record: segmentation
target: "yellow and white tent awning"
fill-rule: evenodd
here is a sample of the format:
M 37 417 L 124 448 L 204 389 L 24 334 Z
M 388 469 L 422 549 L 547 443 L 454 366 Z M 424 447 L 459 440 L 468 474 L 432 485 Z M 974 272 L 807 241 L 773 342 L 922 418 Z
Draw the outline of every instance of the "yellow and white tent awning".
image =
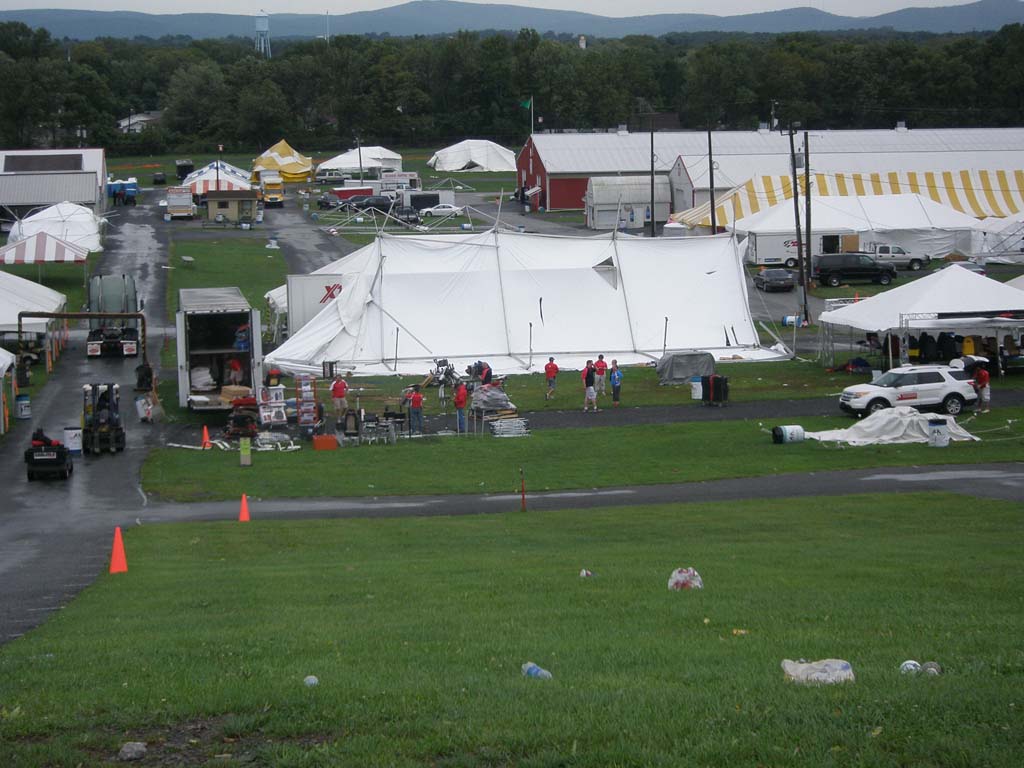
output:
M 253 181 L 258 181 L 258 174 L 265 171 L 278 173 L 285 182 L 306 182 L 312 175 L 312 159 L 301 154 L 292 148 L 286 141 L 282 139 L 253 161 Z
M 1024 170 L 962 170 L 958 171 L 906 171 L 883 173 L 811 172 L 811 196 L 862 196 L 920 193 L 936 202 L 977 218 L 995 217 L 1001 218 L 1024 212 Z M 716 225 L 723 226 L 793 198 L 793 182 L 790 176 L 766 175 L 753 178 L 716 198 Z M 710 226 L 711 207 L 709 202 L 689 210 L 673 214 L 671 220 L 689 226 Z M 798 178 L 800 194 L 804 194 L 805 178 L 802 173 Z

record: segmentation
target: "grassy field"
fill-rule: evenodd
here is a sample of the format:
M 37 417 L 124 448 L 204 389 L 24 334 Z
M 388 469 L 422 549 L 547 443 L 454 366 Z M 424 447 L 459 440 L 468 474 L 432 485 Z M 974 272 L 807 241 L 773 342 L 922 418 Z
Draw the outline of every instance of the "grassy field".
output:
M 448 437 L 400 442 L 394 447 L 365 446 L 328 452 L 262 453 L 253 456 L 255 469 L 240 468 L 237 452 L 202 452 L 168 448 L 150 451 L 142 470 L 142 488 L 160 501 L 232 500 L 244 493 L 260 498 L 345 497 L 388 495 L 500 493 L 518 491 L 520 466 L 524 469 L 528 488 L 532 492 L 711 480 L 736 477 L 768 477 L 786 473 L 867 468 L 877 466 L 914 466 L 1005 461 L 1024 454 L 1024 409 L 1005 409 L 978 417 L 967 429 L 984 431 L 982 442 L 954 443 L 941 451 L 922 444 L 850 448 L 809 441 L 778 446 L 771 443 L 770 427 L 794 420 L 699 422 L 631 426 L 627 429 L 601 427 L 599 414 L 590 429 L 543 430 L 521 439 L 497 439 L 489 437 Z M 797 421 L 808 430 L 843 428 L 854 423 L 848 416 L 802 418 Z
M 129 573 L 102 578 L 40 628 L 0 649 L 0 764 L 13 767 L 107 765 L 128 739 L 148 742 L 146 765 L 433 766 L 441 768 L 661 766 L 1018 766 L 1020 754 L 1024 586 L 1017 577 L 1024 505 L 986 501 L 983 513 L 960 497 L 916 494 L 895 499 L 874 496 L 419 519 L 191 524 L 132 527 L 125 532 Z M 780 660 L 831 657 L 852 662 L 856 683 L 809 689 L 784 682 Z M 669 592 L 665 586 L 671 570 L 693 565 L 705 579 L 703 592 Z M 939 661 L 945 672 L 939 677 L 903 676 L 897 668 L 907 658 Z M 550 682 L 523 678 L 519 667 L 530 660 L 553 672 Z M 319 677 L 317 688 L 302 685 L 307 674 Z

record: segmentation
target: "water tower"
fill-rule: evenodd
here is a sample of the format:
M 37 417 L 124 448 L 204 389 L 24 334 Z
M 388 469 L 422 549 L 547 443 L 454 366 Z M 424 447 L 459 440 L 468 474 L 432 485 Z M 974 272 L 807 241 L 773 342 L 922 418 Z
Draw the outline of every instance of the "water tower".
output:
M 271 56 L 271 49 L 269 27 L 269 16 L 261 9 L 260 13 L 255 17 L 255 28 L 256 32 L 255 43 L 255 48 L 258 54 L 270 60 Z

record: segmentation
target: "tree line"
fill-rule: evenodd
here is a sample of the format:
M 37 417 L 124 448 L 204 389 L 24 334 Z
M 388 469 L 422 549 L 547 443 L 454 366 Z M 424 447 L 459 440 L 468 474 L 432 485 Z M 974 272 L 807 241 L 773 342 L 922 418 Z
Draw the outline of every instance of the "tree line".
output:
M 517 148 L 529 133 L 530 112 L 524 105 L 532 96 L 539 129 L 608 129 L 624 124 L 643 129 L 654 112 L 661 127 L 751 129 L 773 117 L 814 129 L 889 128 L 902 119 L 911 127 L 1017 126 L 1024 120 L 1024 27 L 1016 23 L 993 33 L 938 35 L 892 33 L 678 34 L 589 41 L 584 49 L 570 36 L 541 35 L 532 30 L 406 38 L 340 36 L 329 40 L 275 41 L 274 59 L 257 58 L 251 40 L 136 39 L 58 40 L 18 22 L 0 24 L 0 145 L 9 148 L 103 145 L 116 154 L 156 154 L 173 151 L 208 151 L 223 143 L 226 152 L 260 150 L 283 136 L 300 149 L 349 147 L 355 143 L 434 147 L 467 137 L 485 137 Z M 160 124 L 137 135 L 119 134 L 117 119 L 156 109 L 165 110 Z

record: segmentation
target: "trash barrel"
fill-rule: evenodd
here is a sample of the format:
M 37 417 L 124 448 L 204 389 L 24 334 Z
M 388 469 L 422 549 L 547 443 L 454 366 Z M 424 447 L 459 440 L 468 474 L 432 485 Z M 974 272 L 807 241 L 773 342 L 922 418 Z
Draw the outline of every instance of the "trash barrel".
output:
M 774 427 L 771 431 L 773 443 L 779 444 L 801 442 L 805 439 L 805 433 L 803 427 L 799 425 L 784 425 Z
M 65 427 L 63 431 L 64 433 L 64 443 L 70 453 L 74 456 L 80 456 L 82 453 L 83 435 L 83 431 L 81 427 L 76 426 L 72 427 Z
M 929 437 L 928 443 L 930 447 L 948 447 L 950 440 L 950 434 L 948 424 L 945 419 L 929 419 L 928 423 Z
M 32 414 L 31 407 L 30 396 L 26 394 L 16 395 L 16 418 L 23 420 L 31 419 Z
M 702 385 L 701 376 L 694 376 L 690 378 L 691 392 L 691 399 L 696 400 L 702 400 Z

